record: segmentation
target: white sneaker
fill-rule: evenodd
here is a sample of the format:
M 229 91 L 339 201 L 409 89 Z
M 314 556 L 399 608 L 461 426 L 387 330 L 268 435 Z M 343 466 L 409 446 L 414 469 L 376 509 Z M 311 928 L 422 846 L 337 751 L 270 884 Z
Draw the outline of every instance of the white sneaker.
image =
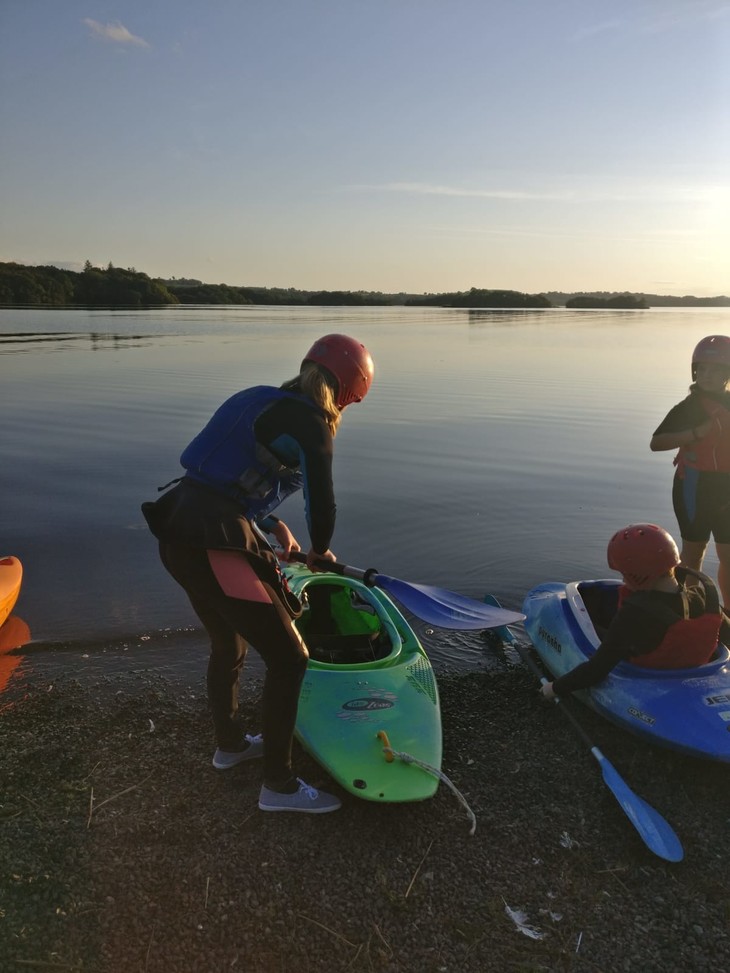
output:
M 216 749 L 213 759 L 213 766 L 218 770 L 227 770 L 242 762 L 263 757 L 263 736 L 259 734 L 254 736 L 247 734 L 244 739 L 247 745 L 233 750 Z
M 297 791 L 293 793 L 282 793 L 271 789 L 263 785 L 261 789 L 258 808 L 265 811 L 289 811 L 319 814 L 334 811 L 341 807 L 341 802 L 336 796 L 320 791 L 297 778 L 299 786 Z

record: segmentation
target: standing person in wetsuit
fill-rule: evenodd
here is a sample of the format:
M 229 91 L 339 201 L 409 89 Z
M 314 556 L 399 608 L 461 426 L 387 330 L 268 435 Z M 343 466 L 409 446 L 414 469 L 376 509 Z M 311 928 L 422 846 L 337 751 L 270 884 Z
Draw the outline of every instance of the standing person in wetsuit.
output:
M 301 548 L 287 526 L 271 513 L 288 495 L 303 488 L 310 543 L 306 564 L 315 570 L 317 560 L 335 560 L 329 548 L 335 525 L 335 502 L 332 479 L 333 440 L 345 406 L 365 398 L 374 376 L 373 361 L 363 345 L 350 336 L 334 334 L 319 338 L 305 356 L 298 376 L 279 387 L 259 386 L 241 391 L 227 399 L 180 456 L 186 474 L 162 498 L 141 508 L 157 539 L 162 563 L 187 594 L 211 641 L 207 686 L 217 745 L 212 765 L 220 771 L 263 755 L 263 782 L 258 803 L 261 810 L 324 813 L 341 807 L 338 798 L 305 784 L 292 772 L 292 743 L 300 690 L 309 655 L 292 622 L 302 609 L 282 578 L 277 558 L 261 531 L 271 534 L 283 550 L 283 557 Z M 238 717 L 238 687 L 248 643 L 255 647 L 266 665 L 262 705 L 262 735 L 246 735 Z
M 726 390 L 730 377 L 730 336 L 714 335 L 703 338 L 695 348 L 692 357 L 692 383 L 689 396 L 673 407 L 653 434 L 650 444 L 651 451 L 678 449 L 674 462 L 677 467 L 673 483 L 672 499 L 682 539 L 681 564 L 697 571 L 701 569 L 709 538 L 713 536 L 719 561 L 718 579 L 723 605 L 730 606 L 730 393 Z
M 681 567 L 677 546 L 667 531 L 655 524 L 634 524 L 619 530 L 608 543 L 607 558 L 610 568 L 623 574 L 623 585 L 619 590 L 619 606 L 594 654 L 586 661 L 554 681 L 542 684 L 542 692 L 547 700 L 589 687 L 603 680 L 619 662 L 626 661 L 639 666 L 660 669 L 675 669 L 701 665 L 709 661 L 715 650 L 719 636 L 724 643 L 730 636 L 730 619 L 721 611 L 716 586 L 706 575 Z M 690 578 L 693 586 L 687 588 L 684 581 Z

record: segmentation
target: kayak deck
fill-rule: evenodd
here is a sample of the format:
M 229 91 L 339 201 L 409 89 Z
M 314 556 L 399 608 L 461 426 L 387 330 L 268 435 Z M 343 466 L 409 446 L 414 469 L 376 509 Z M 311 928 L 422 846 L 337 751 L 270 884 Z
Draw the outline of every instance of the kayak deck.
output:
M 360 581 L 327 573 L 312 574 L 299 565 L 286 565 L 283 569 L 293 591 L 303 600 L 304 612 L 295 624 L 308 648 L 310 659 L 301 692 L 295 734 L 304 747 L 345 790 L 363 799 L 382 802 L 402 802 L 428 799 L 437 791 L 442 755 L 442 732 L 437 683 L 428 657 L 402 614 L 380 589 L 367 587 Z M 393 757 L 388 746 L 434 768 L 434 772 Z

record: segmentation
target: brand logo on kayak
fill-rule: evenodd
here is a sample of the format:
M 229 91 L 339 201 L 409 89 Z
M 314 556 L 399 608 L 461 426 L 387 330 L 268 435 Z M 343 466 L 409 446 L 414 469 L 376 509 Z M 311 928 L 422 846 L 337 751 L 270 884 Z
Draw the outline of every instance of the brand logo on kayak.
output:
M 721 694 L 714 696 L 709 696 L 704 698 L 705 705 L 711 706 L 729 704 L 730 702 L 730 694 Z
M 540 627 L 538 633 L 545 643 L 558 653 L 562 653 L 562 645 L 555 637 L 542 627 Z
M 381 710 L 391 708 L 394 704 L 389 700 L 381 698 L 356 698 L 343 704 L 342 708 L 346 710 L 355 710 L 359 711 L 368 710 Z
M 632 707 L 628 707 L 628 713 L 632 716 L 636 718 L 649 725 L 653 725 L 656 721 L 654 718 Z

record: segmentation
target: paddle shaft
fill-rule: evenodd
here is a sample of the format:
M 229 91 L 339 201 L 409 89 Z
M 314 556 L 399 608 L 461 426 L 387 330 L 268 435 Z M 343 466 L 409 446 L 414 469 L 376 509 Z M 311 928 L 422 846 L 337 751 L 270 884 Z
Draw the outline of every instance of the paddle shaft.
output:
M 319 558 L 314 560 L 317 567 L 324 571 L 328 571 L 361 581 L 368 587 L 375 587 L 377 583 L 378 573 L 376 568 L 361 569 L 349 566 L 342 563 L 324 558 Z M 288 560 L 307 564 L 307 554 L 302 551 L 289 551 Z
M 381 589 L 417 617 L 431 625 L 449 630 L 482 630 L 515 623 L 524 619 L 524 614 L 489 606 L 470 598 L 438 587 L 412 583 L 378 573 L 374 567 L 364 570 L 325 559 L 316 559 L 315 563 L 318 570 L 330 572 L 359 581 L 369 587 Z M 289 559 L 302 563 L 307 563 L 307 555 L 299 551 L 289 553 Z
M 577 733 L 592 752 L 597 749 L 584 729 L 573 713 L 566 706 L 560 706 L 561 710 L 572 725 Z M 513 644 L 523 661 L 543 685 L 549 682 L 529 654 L 520 643 L 514 642 Z M 557 704 L 561 703 L 560 697 L 555 696 L 553 701 Z
M 679 839 L 669 824 L 659 813 L 631 790 L 615 768 L 593 742 L 572 712 L 564 705 L 560 705 L 561 701 L 556 695 L 554 701 L 569 721 L 578 735 L 589 748 L 592 755 L 600 766 L 604 782 L 608 787 L 646 845 L 652 852 L 668 861 L 677 862 L 683 859 L 683 850 Z M 549 682 L 529 654 L 529 650 L 514 638 L 512 644 L 524 662 L 543 685 Z

